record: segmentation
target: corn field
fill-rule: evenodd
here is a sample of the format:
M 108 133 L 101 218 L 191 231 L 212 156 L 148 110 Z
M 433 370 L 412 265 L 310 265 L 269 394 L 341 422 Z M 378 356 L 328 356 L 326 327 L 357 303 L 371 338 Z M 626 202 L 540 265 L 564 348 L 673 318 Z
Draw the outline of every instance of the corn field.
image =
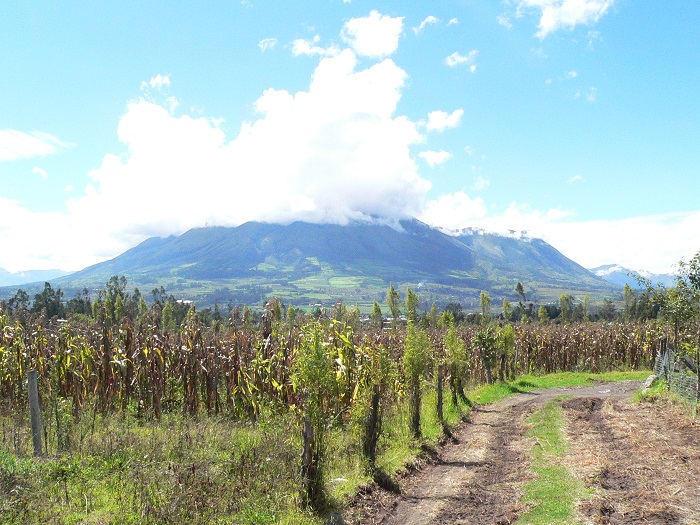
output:
M 24 325 L 0 315 L 0 397 L 6 410 L 23 409 L 26 401 L 26 375 L 31 368 L 38 371 L 42 404 L 59 399 L 69 401 L 74 412 L 78 413 L 87 405 L 101 413 L 130 409 L 143 417 L 159 419 L 164 411 L 181 411 L 187 414 L 229 414 L 237 418 L 254 420 L 263 406 L 285 408 L 299 406 L 301 392 L 294 380 L 294 369 L 299 366 L 300 347 L 308 324 L 318 324 L 333 380 L 326 388 L 324 411 L 342 417 L 370 386 L 380 367 L 384 367 L 382 388 L 389 397 L 404 395 L 406 386 L 401 373 L 405 327 L 388 330 L 355 329 L 335 321 L 302 323 L 268 322 L 260 329 L 227 326 L 204 327 L 194 314 L 188 315 L 178 331 L 161 330 L 156 323 L 142 322 L 135 326 L 127 320 L 116 326 L 90 320 Z M 516 324 L 513 330 L 516 342 L 511 350 L 495 350 L 496 364 L 508 378 L 519 374 L 649 368 L 666 335 L 656 323 L 605 324 L 585 323 L 569 325 Z M 466 351 L 453 371 L 465 385 L 477 385 L 486 381 L 485 362 L 473 340 L 480 327 L 459 327 L 456 332 Z M 446 360 L 445 339 L 447 329 L 426 329 L 432 349 L 430 358 L 437 363 Z

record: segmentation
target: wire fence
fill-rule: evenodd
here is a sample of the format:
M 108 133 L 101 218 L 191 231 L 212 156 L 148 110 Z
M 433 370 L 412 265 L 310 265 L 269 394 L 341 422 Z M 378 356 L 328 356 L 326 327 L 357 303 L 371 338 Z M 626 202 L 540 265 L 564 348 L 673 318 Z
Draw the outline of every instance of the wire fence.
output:
M 665 380 L 669 386 L 670 391 L 689 400 L 697 402 L 700 398 L 700 376 L 698 372 L 698 366 L 691 356 L 679 354 L 673 346 L 669 344 L 664 344 L 659 350 L 656 356 L 654 369 L 656 376 Z

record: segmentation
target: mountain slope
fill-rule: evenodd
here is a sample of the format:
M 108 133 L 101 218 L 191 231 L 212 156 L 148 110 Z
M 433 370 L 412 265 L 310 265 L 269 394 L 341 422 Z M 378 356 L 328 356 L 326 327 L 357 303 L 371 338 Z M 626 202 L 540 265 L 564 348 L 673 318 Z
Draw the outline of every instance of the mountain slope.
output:
M 43 285 L 44 281 L 49 281 L 69 274 L 69 272 L 58 270 L 34 270 L 12 273 L 0 268 L 0 286 L 17 286 L 26 284 L 39 282 Z
M 647 272 L 635 272 L 615 264 L 610 264 L 593 268 L 589 271 L 609 282 L 622 287 L 626 284 L 633 288 L 639 288 L 639 284 L 637 280 L 634 276 L 639 273 L 643 277 L 647 279 L 654 285 L 661 284 L 667 287 L 676 286 L 673 274 L 655 274 Z
M 294 304 L 330 303 L 338 299 L 363 304 L 377 300 L 382 304 L 389 281 L 400 287 L 413 287 L 424 300 L 439 303 L 458 301 L 467 306 L 477 304 L 480 290 L 489 291 L 494 298 L 513 297 L 515 284 L 522 281 L 530 299 L 543 301 L 554 300 L 562 293 L 599 296 L 618 294 L 618 289 L 567 258 L 542 240 L 522 239 L 470 231 L 451 236 L 415 220 L 402 221 L 395 227 L 355 222 L 347 225 L 312 224 L 300 222 L 284 225 L 250 222 L 235 228 L 213 227 L 193 229 L 179 236 L 149 239 L 112 260 L 93 266 L 53 282 L 65 290 L 101 287 L 112 275 L 122 275 L 145 293 L 161 285 L 176 296 L 195 300 L 201 304 L 240 302 L 258 304 L 272 293 Z

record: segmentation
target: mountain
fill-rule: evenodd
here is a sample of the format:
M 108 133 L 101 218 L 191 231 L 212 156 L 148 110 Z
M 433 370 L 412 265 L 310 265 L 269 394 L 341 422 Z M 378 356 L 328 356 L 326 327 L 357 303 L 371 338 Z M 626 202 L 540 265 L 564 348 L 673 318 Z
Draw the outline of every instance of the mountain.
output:
M 655 274 L 648 272 L 636 272 L 615 264 L 609 264 L 590 269 L 592 273 L 611 283 L 622 287 L 626 284 L 633 288 L 640 288 L 639 284 L 634 276 L 637 274 L 649 280 L 654 285 L 662 284 L 667 287 L 675 285 L 674 275 L 670 274 Z
M 330 304 L 340 299 L 350 304 L 371 305 L 375 299 L 383 305 L 389 281 L 402 290 L 409 286 L 427 303 L 460 302 L 466 307 L 478 305 L 479 292 L 490 291 L 496 309 L 503 297 L 515 298 L 514 287 L 519 281 L 523 284 L 529 300 L 554 301 L 563 293 L 590 294 L 592 299 L 619 295 L 619 289 L 567 258 L 542 240 L 490 234 L 476 230 L 467 230 L 450 235 L 415 220 L 406 220 L 393 226 L 353 222 L 347 225 L 317 224 L 298 222 L 287 225 L 250 222 L 234 228 L 218 227 L 195 228 L 179 236 L 149 239 L 115 258 L 53 281 L 53 285 L 63 288 L 66 297 L 85 288 L 101 288 L 114 275 L 124 276 L 145 295 L 161 286 L 178 298 L 191 299 L 202 305 L 240 303 L 260 305 L 266 296 L 274 295 L 294 305 Z
M 23 285 L 29 283 L 35 283 L 40 282 L 43 286 L 43 283 L 69 274 L 71 273 L 59 270 L 35 270 L 12 273 L 0 268 L 0 286 L 2 287 Z

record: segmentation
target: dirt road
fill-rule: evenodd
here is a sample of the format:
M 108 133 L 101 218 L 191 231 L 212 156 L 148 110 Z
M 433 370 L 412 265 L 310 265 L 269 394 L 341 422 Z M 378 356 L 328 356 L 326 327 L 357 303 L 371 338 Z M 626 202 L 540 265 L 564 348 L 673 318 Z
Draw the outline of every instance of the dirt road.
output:
M 514 396 L 494 405 L 478 407 L 471 413 L 470 422 L 460 426 L 451 443 L 433 453 L 433 457 L 424 467 L 401 480 L 402 493 L 398 496 L 378 489 L 368 492 L 344 517 L 347 524 L 419 525 L 438 524 L 511 524 L 528 510 L 521 501 L 524 485 L 534 477 L 529 467 L 533 440 L 525 436 L 528 417 L 547 401 L 562 395 L 571 397 L 563 405 L 567 422 L 566 431 L 571 447 L 562 462 L 589 487 L 595 489 L 592 497 L 579 503 L 576 514 L 582 524 L 700 524 L 700 430 L 679 409 L 663 404 L 631 404 L 632 394 L 642 386 L 639 382 L 626 381 L 573 388 L 556 388 Z

